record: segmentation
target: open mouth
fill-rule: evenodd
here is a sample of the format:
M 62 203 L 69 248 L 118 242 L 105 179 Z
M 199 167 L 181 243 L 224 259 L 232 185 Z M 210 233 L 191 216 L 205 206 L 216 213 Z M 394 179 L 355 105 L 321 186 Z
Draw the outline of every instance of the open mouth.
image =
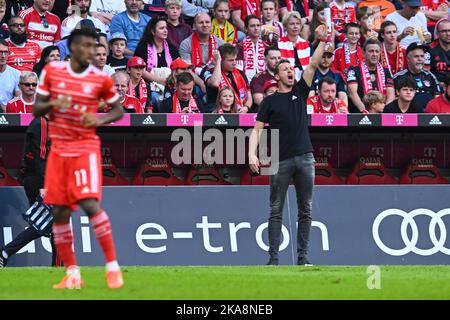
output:
M 294 78 L 294 76 L 292 75 L 288 75 L 288 80 L 293 80 Z

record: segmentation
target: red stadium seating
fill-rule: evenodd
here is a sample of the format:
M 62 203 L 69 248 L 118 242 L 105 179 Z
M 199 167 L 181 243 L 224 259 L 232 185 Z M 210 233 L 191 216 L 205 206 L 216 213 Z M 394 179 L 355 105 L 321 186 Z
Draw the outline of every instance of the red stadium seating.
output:
M 102 169 L 103 181 L 103 185 L 108 186 L 125 185 L 129 185 L 129 181 L 122 177 L 118 170 L 116 166 L 113 162 L 111 157 L 103 157 L 102 160 Z
M 449 182 L 440 174 L 439 170 L 435 164 L 434 164 L 432 159 L 428 158 L 413 158 L 402 175 L 400 179 L 400 184 L 448 184 Z
M 213 166 L 207 165 L 193 165 L 189 170 L 187 175 L 185 179 L 185 184 L 188 185 L 229 185 L 230 183 L 224 180 L 217 169 Z
M 258 175 L 254 174 L 248 167 L 244 169 L 241 175 L 240 182 L 241 185 L 268 185 L 269 183 L 269 176 L 267 175 Z
M 387 171 L 383 163 L 382 158 L 376 157 L 370 156 L 372 157 L 360 157 L 359 161 L 355 165 L 352 171 L 346 180 L 346 184 L 365 184 L 369 185 L 384 184 L 398 184 L 397 180 Z
M 0 186 L 20 186 L 20 184 L 17 180 L 10 176 L 6 169 L 2 166 L 0 166 Z
M 132 185 L 183 185 L 182 181 L 176 177 L 173 173 L 171 166 L 166 158 L 147 158 L 137 171 L 132 181 Z
M 316 157 L 315 172 L 315 185 L 335 185 L 344 184 L 343 179 L 338 176 L 334 171 L 330 163 L 329 162 L 328 157 Z

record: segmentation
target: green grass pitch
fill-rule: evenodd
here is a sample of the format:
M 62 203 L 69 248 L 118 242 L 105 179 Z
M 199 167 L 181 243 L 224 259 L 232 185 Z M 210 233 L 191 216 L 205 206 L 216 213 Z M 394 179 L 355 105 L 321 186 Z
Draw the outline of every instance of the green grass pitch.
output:
M 450 299 L 450 266 L 380 266 L 380 289 L 368 290 L 367 283 L 371 274 L 367 273 L 367 266 L 315 266 L 311 267 L 289 266 L 211 266 L 196 267 L 182 266 L 174 267 L 160 266 L 156 267 L 123 267 L 125 287 L 117 290 L 106 289 L 104 267 L 81 267 L 85 287 L 80 290 L 52 290 L 52 285 L 60 281 L 64 274 L 64 269 L 39 267 L 25 268 L 6 268 L 0 270 L 0 299 L 150 299 L 158 300 L 181 299 L 227 300 L 232 299 L 242 300 L 253 299 L 287 300 L 298 299 Z

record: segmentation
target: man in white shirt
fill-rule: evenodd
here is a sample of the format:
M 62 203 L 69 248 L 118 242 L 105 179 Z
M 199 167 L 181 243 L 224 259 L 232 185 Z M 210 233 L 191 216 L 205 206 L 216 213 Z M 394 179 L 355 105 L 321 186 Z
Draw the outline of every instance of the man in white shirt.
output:
M 6 64 L 8 58 L 9 52 L 9 48 L 7 43 L 2 39 L 0 39 L 0 84 L 1 82 L 0 91 L 0 112 L 4 112 L 7 104 L 14 96 L 18 96 L 20 93 L 19 85 L 20 79 L 20 72 Z
M 121 12 L 126 11 L 126 7 L 123 0 L 92 0 L 92 2 L 89 10 L 90 10 L 91 15 L 97 18 L 107 25 L 111 23 L 113 17 Z
M 89 14 L 89 10 L 92 0 L 74 0 L 73 3 L 72 9 L 74 13 L 70 16 L 65 19 L 64 20 L 61 25 L 61 38 L 67 37 L 75 28 L 78 23 L 79 22 L 84 19 L 88 19 L 92 21 L 95 27 L 99 32 L 103 33 L 109 37 L 109 27 L 97 18 Z
M 403 47 L 408 47 L 410 43 L 419 42 L 425 44 L 431 42 L 431 34 L 427 28 L 427 18 L 422 12 L 418 12 L 422 4 L 421 0 L 403 0 L 399 2 L 403 3 L 403 9 L 394 12 L 386 16 L 386 20 L 394 22 L 396 24 L 398 33 L 399 34 L 398 39 Z

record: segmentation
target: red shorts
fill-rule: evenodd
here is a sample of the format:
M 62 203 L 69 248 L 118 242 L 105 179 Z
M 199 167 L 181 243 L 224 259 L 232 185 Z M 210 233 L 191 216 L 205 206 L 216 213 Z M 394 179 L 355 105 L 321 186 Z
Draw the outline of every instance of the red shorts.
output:
M 100 151 L 88 153 L 75 157 L 64 157 L 54 152 L 50 151 L 46 166 L 45 183 L 46 192 L 44 201 L 48 204 L 68 206 L 73 210 L 77 210 L 77 204 L 80 200 L 88 198 L 94 198 L 101 202 L 102 171 Z

